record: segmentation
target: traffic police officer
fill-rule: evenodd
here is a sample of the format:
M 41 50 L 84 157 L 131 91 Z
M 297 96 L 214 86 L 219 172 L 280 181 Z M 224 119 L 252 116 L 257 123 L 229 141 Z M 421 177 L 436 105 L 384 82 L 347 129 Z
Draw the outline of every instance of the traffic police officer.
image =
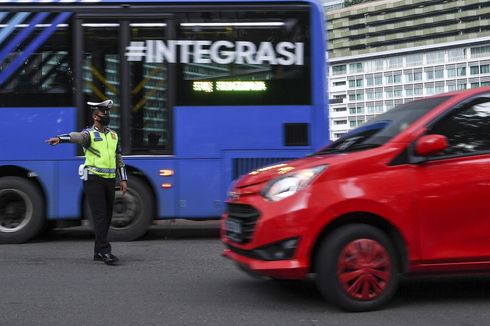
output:
M 113 103 L 111 99 L 99 103 L 87 102 L 92 111 L 93 126 L 80 132 L 73 132 L 50 138 L 46 142 L 53 146 L 62 143 L 75 143 L 83 146 L 85 157 L 85 162 L 80 168 L 79 172 L 83 181 L 85 195 L 88 201 L 93 218 L 93 224 L 95 236 L 94 260 L 104 262 L 109 265 L 114 265 L 119 259 L 111 253 L 111 246 L 108 240 L 108 233 L 112 217 L 115 194 L 116 172 L 119 178 L 121 191 L 125 194 L 127 190 L 127 175 L 121 153 L 121 149 L 117 133 L 107 127 L 110 120 L 109 110 Z

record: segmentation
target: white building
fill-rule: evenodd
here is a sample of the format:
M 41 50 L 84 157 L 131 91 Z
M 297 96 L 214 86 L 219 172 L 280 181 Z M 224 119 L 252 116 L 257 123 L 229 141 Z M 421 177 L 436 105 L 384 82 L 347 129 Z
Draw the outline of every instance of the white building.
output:
M 390 109 L 399 104 L 429 95 L 461 89 L 490 85 L 490 1 L 468 0 L 382 0 L 327 12 L 329 69 L 330 129 L 330 139 L 335 140 L 348 131 L 376 115 Z

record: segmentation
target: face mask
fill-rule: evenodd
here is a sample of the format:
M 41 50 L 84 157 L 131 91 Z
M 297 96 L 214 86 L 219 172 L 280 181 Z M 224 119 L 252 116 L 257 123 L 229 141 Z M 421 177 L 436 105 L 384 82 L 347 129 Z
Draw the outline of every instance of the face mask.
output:
M 99 117 L 99 121 L 102 125 L 106 126 L 109 125 L 110 121 L 110 116 L 108 115 L 104 116 L 97 116 Z

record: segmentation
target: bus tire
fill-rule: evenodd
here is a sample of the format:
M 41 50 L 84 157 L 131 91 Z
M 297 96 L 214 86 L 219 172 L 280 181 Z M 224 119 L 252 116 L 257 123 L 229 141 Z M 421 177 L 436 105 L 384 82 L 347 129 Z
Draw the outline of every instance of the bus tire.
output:
M 124 196 L 120 190 L 116 191 L 112 220 L 108 236 L 111 241 L 131 241 L 136 240 L 145 234 L 153 219 L 154 215 L 154 208 L 153 197 L 150 190 L 139 177 L 129 176 L 127 193 Z M 85 199 L 84 208 L 85 216 L 92 225 L 92 215 L 89 208 L 87 199 Z
M 358 224 L 351 224 L 340 228 L 327 237 L 322 243 L 316 258 L 317 273 L 316 277 L 317 285 L 322 295 L 330 302 L 345 310 L 355 312 L 376 310 L 386 304 L 395 292 L 400 278 L 398 265 L 393 246 L 387 236 L 380 230 L 370 225 Z
M 23 243 L 31 239 L 41 231 L 45 222 L 45 206 L 42 194 L 36 185 L 26 179 L 19 177 L 8 176 L 0 178 L 0 243 L 4 244 L 8 243 L 13 244 Z

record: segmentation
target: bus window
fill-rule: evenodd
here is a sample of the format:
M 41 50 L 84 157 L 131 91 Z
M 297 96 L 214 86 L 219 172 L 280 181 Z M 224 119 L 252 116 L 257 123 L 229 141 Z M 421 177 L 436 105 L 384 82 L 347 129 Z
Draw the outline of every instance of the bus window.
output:
M 119 86 L 120 81 L 119 46 L 119 23 L 110 21 L 86 21 L 82 24 L 84 44 L 83 59 L 83 90 L 85 98 L 84 103 L 88 101 L 99 102 L 109 99 L 113 100 L 114 104 L 111 110 L 111 121 L 109 127 L 119 133 L 120 127 L 120 118 L 121 114 L 120 109 L 121 98 Z M 90 114 L 87 110 L 85 126 L 91 123 Z
M 83 89 L 86 101 L 101 101 L 112 98 L 114 104 L 111 114 L 111 122 L 109 127 L 119 132 L 130 143 L 125 146 L 125 153 L 140 154 L 150 154 L 161 153 L 169 150 L 169 125 L 167 95 L 167 64 L 163 62 L 149 62 L 145 60 L 131 60 L 120 63 L 121 51 L 120 42 L 129 38 L 134 45 L 149 39 L 165 39 L 166 24 L 160 20 L 132 19 L 130 21 L 121 19 L 87 20 L 82 24 L 84 39 L 83 81 L 84 85 Z M 127 117 L 129 130 L 123 129 L 121 117 Z M 122 94 L 124 85 L 128 85 L 126 94 Z M 125 74 L 122 67 L 128 67 Z M 128 105 L 122 105 L 125 100 Z
M 26 106 L 37 107 L 60 106 L 71 106 L 73 95 L 73 77 L 71 65 L 71 40 L 70 36 L 71 30 L 65 22 L 69 15 L 23 12 L 11 12 L 1 21 L 6 22 L 0 37 L 0 89 L 1 98 L 0 107 L 19 107 Z M 49 22 L 56 22 L 56 24 L 46 24 Z
M 189 13 L 180 17 L 179 39 L 203 42 L 199 46 L 201 50 L 200 58 L 194 58 L 193 62 L 183 64 L 179 80 L 177 104 L 182 105 L 242 105 L 259 104 L 268 105 L 291 104 L 310 104 L 310 93 L 309 24 L 308 9 L 295 11 L 279 10 L 272 11 L 266 10 L 206 11 Z
M 169 111 L 167 107 L 168 91 L 167 64 L 163 62 L 129 61 L 129 80 L 131 97 L 130 106 L 131 128 L 131 151 L 135 153 L 161 151 L 169 148 Z M 163 21 L 138 21 L 132 20 L 130 24 L 130 39 L 134 42 L 143 42 L 147 39 L 165 39 L 166 25 Z

